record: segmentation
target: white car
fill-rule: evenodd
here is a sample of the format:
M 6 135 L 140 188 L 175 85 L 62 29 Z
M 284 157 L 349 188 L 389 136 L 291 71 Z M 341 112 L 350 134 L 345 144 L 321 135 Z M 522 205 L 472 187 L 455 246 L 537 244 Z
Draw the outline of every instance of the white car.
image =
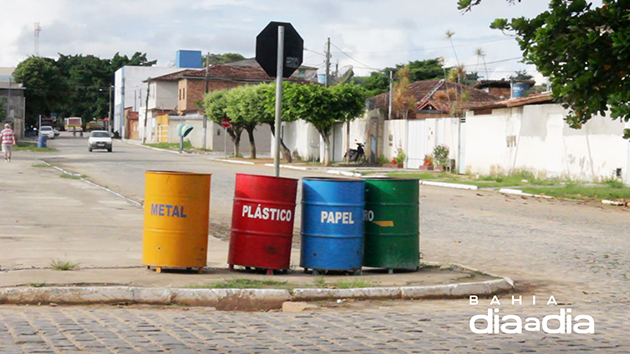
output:
M 96 130 L 91 132 L 88 141 L 88 148 L 91 153 L 93 149 L 107 149 L 108 152 L 112 152 L 112 139 L 110 133 L 106 131 L 102 130 Z
M 40 128 L 39 135 L 41 136 L 45 136 L 49 139 L 54 139 L 56 135 L 55 134 L 55 130 L 50 126 L 43 126 Z

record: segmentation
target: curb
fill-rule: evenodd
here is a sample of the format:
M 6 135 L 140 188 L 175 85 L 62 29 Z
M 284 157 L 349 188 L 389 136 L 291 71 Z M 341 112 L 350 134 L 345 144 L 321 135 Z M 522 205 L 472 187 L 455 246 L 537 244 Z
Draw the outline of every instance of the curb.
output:
M 522 190 L 507 188 L 500 188 L 499 193 L 524 196 L 531 197 L 542 198 L 549 199 L 553 199 L 553 197 L 544 195 L 537 195 L 528 193 L 524 193 Z
M 478 190 L 478 186 L 474 185 L 459 184 L 455 183 L 438 182 L 432 181 L 420 180 L 420 184 L 423 185 L 434 186 L 451 188 L 469 190 Z
M 161 305 L 177 304 L 191 306 L 212 306 L 218 309 L 227 309 L 237 307 L 255 307 L 259 309 L 274 309 L 281 308 L 283 302 L 290 301 L 341 299 L 415 299 L 460 298 L 472 295 L 485 296 L 514 291 L 514 284 L 507 276 L 503 278 L 481 282 L 428 286 L 381 287 L 341 289 L 297 288 L 292 290 L 276 289 L 221 289 L 149 288 L 120 286 L 104 287 L 48 287 L 36 288 L 10 287 L 0 289 L 0 304 L 82 304 L 127 303 Z

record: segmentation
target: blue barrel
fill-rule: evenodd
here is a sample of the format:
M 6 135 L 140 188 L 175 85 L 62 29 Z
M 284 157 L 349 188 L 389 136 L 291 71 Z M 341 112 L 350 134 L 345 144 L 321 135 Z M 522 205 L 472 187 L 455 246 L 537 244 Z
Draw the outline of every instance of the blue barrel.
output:
M 39 136 L 38 139 L 37 147 L 40 148 L 46 148 L 46 144 L 47 138 L 46 136 Z
M 301 255 L 300 266 L 307 270 L 312 268 L 315 272 L 322 270 L 356 271 L 361 269 L 363 254 L 363 221 L 365 190 L 365 182 L 359 179 L 325 178 L 308 177 L 303 179 L 302 198 Z
M 519 98 L 524 96 L 529 87 L 530 86 L 526 84 L 521 82 L 518 82 L 513 84 L 512 89 L 512 96 L 516 98 Z

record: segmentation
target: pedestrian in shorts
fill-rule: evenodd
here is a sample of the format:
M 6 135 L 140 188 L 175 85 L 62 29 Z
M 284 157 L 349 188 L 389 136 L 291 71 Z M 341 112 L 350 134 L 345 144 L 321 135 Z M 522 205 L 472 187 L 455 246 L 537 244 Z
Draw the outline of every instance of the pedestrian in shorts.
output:
M 0 133 L 1 138 L 2 142 L 2 152 L 4 153 L 5 163 L 11 161 L 12 150 L 12 146 L 16 144 L 15 136 L 13 131 L 8 123 L 4 125 L 6 126 Z

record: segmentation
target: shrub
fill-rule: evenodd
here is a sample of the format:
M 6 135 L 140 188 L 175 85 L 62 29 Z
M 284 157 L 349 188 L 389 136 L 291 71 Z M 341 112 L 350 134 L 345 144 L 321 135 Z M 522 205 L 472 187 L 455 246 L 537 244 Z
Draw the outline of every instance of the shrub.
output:
M 433 163 L 437 166 L 445 166 L 448 158 L 449 153 L 449 149 L 447 145 L 441 144 L 442 145 L 437 145 L 434 147 L 433 154 Z
M 394 159 L 394 163 L 398 164 L 402 164 L 405 162 L 406 156 L 405 151 L 404 153 L 403 149 L 398 149 L 397 155 Z

